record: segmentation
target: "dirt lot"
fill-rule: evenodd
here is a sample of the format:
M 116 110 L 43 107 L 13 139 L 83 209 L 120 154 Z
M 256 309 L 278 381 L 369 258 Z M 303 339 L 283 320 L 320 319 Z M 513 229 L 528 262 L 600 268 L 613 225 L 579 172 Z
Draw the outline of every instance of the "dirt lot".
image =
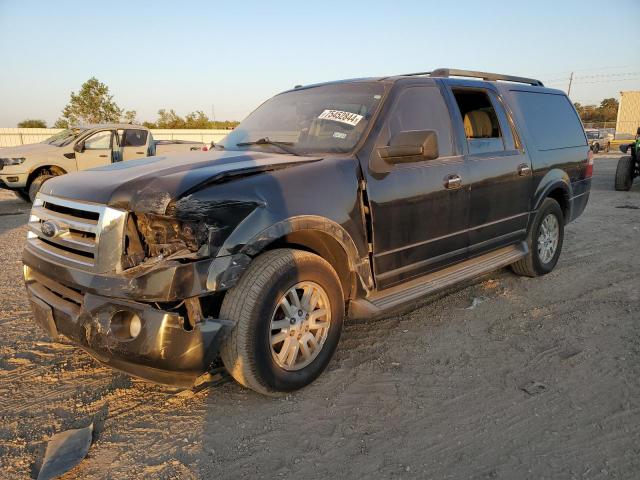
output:
M 566 230 L 564 250 L 556 270 L 542 279 L 521 278 L 505 269 L 405 313 L 374 321 L 348 324 L 330 369 L 309 388 L 280 399 L 264 398 L 229 381 L 197 392 L 172 390 L 138 381 L 100 366 L 80 350 L 66 343 L 51 343 L 32 323 L 20 276 L 28 205 L 0 192 L 0 470 L 3 478 L 30 478 L 38 473 L 48 438 L 57 431 L 95 423 L 94 441 L 87 458 L 64 478 L 263 478 L 303 476 L 307 478 L 639 478 L 640 466 L 640 183 L 629 193 L 613 191 L 614 155 L 597 158 L 592 195 L 586 213 Z

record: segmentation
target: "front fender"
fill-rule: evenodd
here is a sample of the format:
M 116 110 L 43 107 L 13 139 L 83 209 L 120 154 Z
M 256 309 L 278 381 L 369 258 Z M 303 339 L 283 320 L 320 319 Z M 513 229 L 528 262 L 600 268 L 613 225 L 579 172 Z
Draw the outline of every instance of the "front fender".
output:
M 207 283 L 207 288 L 212 291 L 229 289 L 235 284 L 247 267 L 252 259 L 272 243 L 292 233 L 306 231 L 316 231 L 328 235 L 339 243 L 347 256 L 349 271 L 356 273 L 363 287 L 368 290 L 372 285 L 371 271 L 368 256 L 360 258 L 356 245 L 347 231 L 339 224 L 324 217 L 313 215 L 300 215 L 285 219 L 272 224 L 268 227 L 249 235 L 247 229 L 243 227 L 259 224 L 253 218 L 251 214 L 227 240 L 220 251 L 228 254 L 215 259 L 210 268 Z M 257 209 L 253 214 L 267 213 L 263 209 Z M 239 237 L 246 235 L 244 241 Z

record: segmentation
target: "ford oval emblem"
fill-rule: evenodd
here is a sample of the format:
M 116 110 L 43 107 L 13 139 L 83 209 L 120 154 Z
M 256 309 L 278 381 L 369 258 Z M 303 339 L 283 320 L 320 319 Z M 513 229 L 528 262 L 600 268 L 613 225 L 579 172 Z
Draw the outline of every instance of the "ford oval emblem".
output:
M 53 221 L 49 220 L 42 223 L 40 227 L 41 231 L 46 237 L 53 238 L 59 235 L 61 230 L 59 226 Z

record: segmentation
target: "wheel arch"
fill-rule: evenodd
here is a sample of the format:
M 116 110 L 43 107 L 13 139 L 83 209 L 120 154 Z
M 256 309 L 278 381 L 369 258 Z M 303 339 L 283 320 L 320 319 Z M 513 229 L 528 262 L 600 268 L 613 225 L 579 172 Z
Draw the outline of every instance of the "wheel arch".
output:
M 29 174 L 27 181 L 26 188 L 28 188 L 33 180 L 43 173 L 49 173 L 53 175 L 63 175 L 67 173 L 64 169 L 56 165 L 40 165 L 32 170 Z
M 220 257 L 213 262 L 208 274 L 207 287 L 213 290 L 226 290 L 235 285 L 246 269 L 252 259 L 267 251 L 279 248 L 295 248 L 317 254 L 330 263 L 340 278 L 345 300 L 353 298 L 361 287 L 366 291 L 372 289 L 373 281 L 368 256 L 360 258 L 355 243 L 347 231 L 340 225 L 324 217 L 305 215 L 287 219 L 274 224 L 248 240 L 238 252 L 228 257 Z
M 548 172 L 539 183 L 534 196 L 533 212 L 537 211 L 540 207 L 543 201 L 547 198 L 552 198 L 558 202 L 563 213 L 565 224 L 568 223 L 571 217 L 571 208 L 572 188 L 568 174 L 561 170 L 555 169 Z M 534 219 L 532 215 L 530 222 Z

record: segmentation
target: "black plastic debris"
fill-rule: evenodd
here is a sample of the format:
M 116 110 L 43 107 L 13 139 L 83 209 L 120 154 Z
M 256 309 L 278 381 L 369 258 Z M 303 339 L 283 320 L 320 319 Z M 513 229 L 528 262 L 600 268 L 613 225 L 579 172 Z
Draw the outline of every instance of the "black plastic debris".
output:
M 542 393 L 547 389 L 546 385 L 539 382 L 533 381 L 523 384 L 519 388 L 531 396 L 536 395 Z
M 92 442 L 93 422 L 88 427 L 77 429 L 71 429 L 54 435 L 49 442 L 47 446 L 42 467 L 37 478 L 39 480 L 48 480 L 56 478 L 68 471 L 78 464 L 86 455 Z

